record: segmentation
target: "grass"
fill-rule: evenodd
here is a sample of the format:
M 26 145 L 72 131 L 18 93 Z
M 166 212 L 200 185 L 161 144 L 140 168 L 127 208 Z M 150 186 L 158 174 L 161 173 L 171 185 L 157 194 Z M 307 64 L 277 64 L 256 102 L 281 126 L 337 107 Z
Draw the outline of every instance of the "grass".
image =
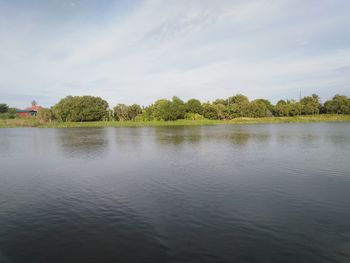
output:
M 350 115 L 332 115 L 329 114 L 325 115 L 311 115 L 305 116 L 283 117 L 252 118 L 238 118 L 230 120 L 188 120 L 166 121 L 140 121 L 142 122 L 128 121 L 121 122 L 113 121 L 85 122 L 60 122 L 44 123 L 34 118 L 23 118 L 0 120 L 0 128 L 29 127 L 52 128 L 63 128 L 86 127 L 143 127 L 166 126 L 180 126 L 209 125 L 248 124 L 271 123 L 296 123 L 319 122 L 350 122 Z

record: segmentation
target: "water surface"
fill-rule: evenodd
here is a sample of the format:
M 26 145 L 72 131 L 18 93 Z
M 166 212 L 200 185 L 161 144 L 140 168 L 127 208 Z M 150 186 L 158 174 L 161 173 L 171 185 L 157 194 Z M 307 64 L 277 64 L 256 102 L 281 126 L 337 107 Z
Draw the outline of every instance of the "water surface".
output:
M 350 123 L 316 123 L 312 124 L 280 124 L 183 127 L 125 128 L 32 129 L 0 129 L 0 262 L 12 263 L 71 262 L 302 262 L 350 262 Z

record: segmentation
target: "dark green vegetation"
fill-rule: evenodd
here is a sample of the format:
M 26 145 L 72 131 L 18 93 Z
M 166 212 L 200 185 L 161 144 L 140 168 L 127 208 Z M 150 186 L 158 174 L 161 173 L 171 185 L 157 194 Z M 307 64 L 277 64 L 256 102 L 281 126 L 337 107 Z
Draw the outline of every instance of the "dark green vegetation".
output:
M 16 110 L 17 109 L 11 108 L 7 105 L 8 104 L 0 103 L 0 120 L 3 119 L 14 119 L 16 116 Z
M 186 102 L 175 96 L 171 100 L 161 99 L 145 107 L 135 104 L 131 105 L 117 104 L 111 111 L 106 101 L 98 97 L 88 96 L 68 96 L 49 109 L 40 109 L 35 119 L 7 120 L 15 117 L 15 109 L 11 109 L 5 104 L 0 104 L 0 119 L 6 119 L 0 123 L 0 127 L 37 126 L 73 127 L 80 126 L 116 126 L 159 125 L 176 125 L 199 124 L 197 125 L 224 123 L 249 123 L 272 122 L 293 122 L 316 121 L 348 121 L 350 112 L 350 99 L 343 95 L 336 95 L 331 99 L 322 104 L 318 95 L 306 96 L 299 101 L 291 100 L 279 100 L 276 105 L 265 99 L 257 99 L 250 101 L 246 96 L 240 94 L 224 99 L 218 99 L 213 102 L 202 103 L 196 99 L 191 99 Z M 98 124 L 94 122 L 103 122 L 103 123 Z M 88 123 L 83 125 L 83 121 Z M 76 122 L 81 124 L 74 124 Z
M 68 96 L 63 99 L 52 108 L 52 112 L 51 116 L 59 121 L 67 122 L 96 121 L 103 120 L 107 115 L 108 103 L 104 100 L 98 97 L 88 96 Z M 43 116 L 47 118 L 51 114 L 48 112 Z

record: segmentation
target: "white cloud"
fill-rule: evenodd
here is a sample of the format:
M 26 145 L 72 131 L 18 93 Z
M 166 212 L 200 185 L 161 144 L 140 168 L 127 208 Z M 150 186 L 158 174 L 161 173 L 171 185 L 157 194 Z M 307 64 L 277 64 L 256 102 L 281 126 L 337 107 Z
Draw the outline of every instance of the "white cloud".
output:
M 122 19 L 113 16 L 113 10 L 102 24 L 84 26 L 73 21 L 51 26 L 49 21 L 39 19 L 37 14 L 28 17 L 14 16 L 13 28 L 0 27 L 0 35 L 5 40 L 0 43 L 0 95 L 16 106 L 25 106 L 28 96 L 48 106 L 66 95 L 98 95 L 108 100 L 112 106 L 118 102 L 147 104 L 161 97 L 179 96 L 185 99 L 196 97 L 202 100 L 211 100 L 241 92 L 253 98 L 266 97 L 275 100 L 279 98 L 297 97 L 300 87 L 306 93 L 318 93 L 324 98 L 338 92 L 350 94 L 350 76 L 346 70 L 338 70 L 350 67 L 350 49 L 347 25 L 350 21 L 340 1 L 322 1 L 317 10 L 310 9 L 316 3 L 301 1 L 143 1 Z

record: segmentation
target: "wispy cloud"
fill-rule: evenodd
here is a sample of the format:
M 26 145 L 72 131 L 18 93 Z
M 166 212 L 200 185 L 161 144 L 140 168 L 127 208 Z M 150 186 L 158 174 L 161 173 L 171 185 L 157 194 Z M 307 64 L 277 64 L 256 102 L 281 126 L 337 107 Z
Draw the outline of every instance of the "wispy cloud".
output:
M 91 1 L 60 1 L 59 8 L 44 1 L 40 10 L 40 1 L 35 1 L 36 7 L 7 5 L 1 8 L 0 15 L 0 99 L 16 106 L 22 106 L 34 99 L 47 106 L 57 102 L 62 96 L 88 94 L 102 96 L 113 105 L 118 102 L 147 104 L 158 98 L 177 95 L 185 99 L 196 97 L 202 100 L 210 100 L 240 92 L 253 98 L 266 97 L 272 99 L 297 97 L 301 88 L 304 94 L 318 93 L 324 99 L 338 92 L 350 95 L 350 76 L 345 69 L 350 67 L 350 35 L 348 10 L 350 5 L 347 1 L 202 1 L 154 1 L 129 2 L 120 1 L 113 5 L 107 2 Z

